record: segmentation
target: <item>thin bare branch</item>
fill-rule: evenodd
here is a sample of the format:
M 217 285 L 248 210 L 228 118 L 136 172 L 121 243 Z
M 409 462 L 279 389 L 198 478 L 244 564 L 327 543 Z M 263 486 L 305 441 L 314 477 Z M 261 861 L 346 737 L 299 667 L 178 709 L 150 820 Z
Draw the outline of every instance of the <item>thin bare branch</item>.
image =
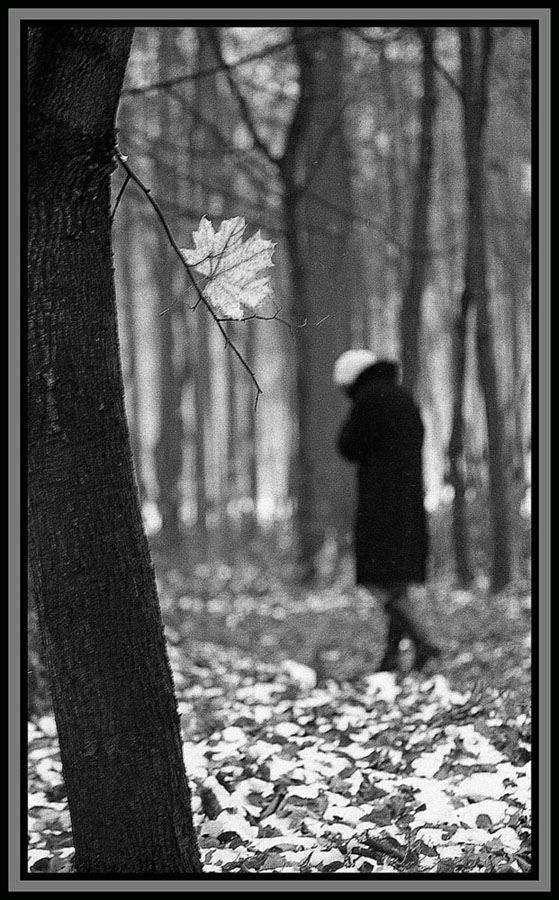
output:
M 215 54 L 222 68 L 226 75 L 230 89 L 237 102 L 243 121 L 247 128 L 252 138 L 254 144 L 272 164 L 277 164 L 278 160 L 272 153 L 270 149 L 264 140 L 260 136 L 253 120 L 250 110 L 243 94 L 236 80 L 233 75 L 230 67 L 223 58 L 219 36 L 215 29 L 206 29 L 211 44 Z
M 127 88 L 122 91 L 123 95 L 135 95 L 164 90 L 186 82 L 213 75 L 214 75 L 224 70 L 221 64 L 217 65 L 193 72 L 167 79 L 147 85 Z M 292 40 L 290 39 L 279 43 L 271 47 L 265 48 L 234 62 L 229 64 L 229 66 L 238 67 L 246 63 L 252 62 L 281 51 L 287 49 L 292 46 Z
M 464 93 L 461 86 L 447 69 L 438 61 L 434 55 L 432 56 L 434 68 L 447 82 L 456 93 L 463 99 Z
M 392 231 L 367 215 L 343 208 L 307 188 L 306 195 L 323 208 L 338 212 L 348 226 L 359 226 L 378 234 L 400 253 L 407 254 L 411 253 L 411 248 L 394 235 Z M 257 187 L 262 189 L 266 188 L 271 197 L 283 198 L 283 191 L 273 186 L 268 178 L 267 184 L 256 179 L 261 175 L 264 180 L 264 171 L 255 173 L 255 164 L 258 158 L 243 160 L 238 149 L 228 142 L 224 135 L 219 134 L 216 128 L 215 133 L 222 141 L 226 148 L 237 154 L 239 163 L 245 173 L 253 178 Z M 262 209 L 254 204 L 250 204 L 257 222 L 272 231 L 281 234 L 288 234 L 285 226 L 279 221 L 264 221 L 262 217 Z M 151 143 L 142 135 L 129 135 L 129 141 L 138 153 L 151 152 Z M 165 208 L 181 212 L 186 212 L 194 219 L 199 219 L 203 211 L 186 208 L 166 201 Z M 206 187 L 213 187 L 207 180 L 193 176 L 189 171 L 181 175 L 190 184 Z M 221 188 L 220 195 L 236 203 L 248 204 L 247 198 Z M 440 247 L 432 247 L 431 258 L 445 257 L 450 249 L 445 245 Z M 331 230 L 315 222 L 309 230 L 310 233 L 327 235 L 331 234 Z M 456 253 L 459 248 L 456 244 L 451 251 Z M 158 161 L 158 166 L 165 168 L 165 163 Z M 276 208 L 268 210 L 272 214 L 276 213 Z M 372 151 L 376 152 L 373 144 Z
M 230 348 L 250 377 L 256 390 L 255 410 L 262 390 L 254 373 L 234 343 L 229 337 L 221 321 L 199 287 L 189 266 L 185 260 L 179 246 L 174 237 L 166 219 L 159 205 L 152 195 L 150 190 L 136 174 L 117 147 L 115 153 L 119 163 L 129 177 L 137 186 L 144 195 L 153 209 L 162 226 L 173 249 L 181 262 L 198 297 L 197 305 L 202 304 L 216 323 L 225 340 L 225 348 Z
M 240 319 L 236 320 L 232 320 L 226 317 L 220 318 L 219 321 L 227 321 L 244 322 L 252 320 L 271 321 L 277 321 L 290 329 L 296 328 L 298 329 L 307 327 L 308 323 L 307 319 L 301 323 L 293 323 L 279 315 L 280 310 L 278 309 L 273 314 L 267 315 L 258 313 L 254 313 L 244 316 Z
M 127 174 L 116 198 L 114 206 L 110 216 L 111 225 L 113 221 L 127 186 L 130 180 L 130 176 Z
M 463 88 L 450 72 L 443 66 L 437 58 L 435 53 L 434 42 L 426 40 L 426 28 L 421 27 L 414 30 L 416 30 L 422 42 L 424 52 L 433 66 L 436 72 L 441 75 L 454 91 L 459 95 L 462 100 L 464 96 Z
M 121 94 L 130 96 L 143 94 L 166 89 L 187 82 L 222 72 L 224 67 L 220 64 L 217 65 L 193 72 L 147 85 L 125 88 Z M 229 69 L 240 67 L 247 63 L 253 62 L 291 48 L 298 43 L 317 39 L 318 35 L 301 38 L 291 36 L 286 40 L 262 49 L 233 62 L 227 64 Z M 321 28 L 322 35 L 331 29 L 326 26 Z

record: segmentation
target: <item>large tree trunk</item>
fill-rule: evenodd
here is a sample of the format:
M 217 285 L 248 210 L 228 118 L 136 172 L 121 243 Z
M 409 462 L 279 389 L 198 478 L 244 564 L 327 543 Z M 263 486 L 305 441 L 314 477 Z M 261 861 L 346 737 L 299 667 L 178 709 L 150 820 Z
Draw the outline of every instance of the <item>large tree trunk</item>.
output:
M 510 504 L 508 477 L 510 472 L 504 418 L 499 393 L 492 329 L 492 316 L 487 275 L 487 240 L 485 226 L 486 212 L 485 145 L 484 141 L 488 102 L 488 73 L 492 44 L 492 29 L 488 27 L 475 28 L 465 27 L 460 29 L 462 72 L 462 91 L 464 122 L 464 142 L 467 178 L 467 237 L 465 287 L 476 310 L 476 341 L 479 377 L 484 400 L 487 431 L 492 549 L 491 585 L 494 591 L 500 590 L 509 582 L 511 575 L 511 537 Z
M 351 224 L 351 187 L 344 161 L 347 157 L 343 136 L 343 104 L 341 92 L 342 35 L 338 30 L 327 32 L 321 41 L 298 42 L 296 46 L 301 78 L 301 97 L 281 166 L 285 190 L 284 209 L 292 273 L 293 318 L 308 321 L 307 327 L 297 329 L 297 388 L 299 443 L 297 482 L 297 526 L 299 550 L 305 578 L 313 576 L 316 555 L 329 531 L 343 533 L 347 527 L 350 514 L 348 499 L 351 495 L 348 472 L 335 451 L 335 432 L 345 412 L 344 399 L 332 384 L 332 370 L 336 357 L 351 345 L 351 304 L 347 297 L 348 249 L 347 234 Z M 298 28 L 298 37 L 316 37 L 314 28 Z
M 29 66 L 29 355 L 28 359 L 29 547 L 33 586 L 47 661 L 76 851 L 75 864 L 79 873 L 186 873 L 201 870 L 192 822 L 189 790 L 183 763 L 180 731 L 171 671 L 168 663 L 152 565 L 142 523 L 125 414 L 117 332 L 110 232 L 110 173 L 113 166 L 114 118 L 134 29 L 117 27 L 76 27 L 65 25 L 30 29 Z
M 403 384 L 417 397 L 420 368 L 419 346 L 421 321 L 421 303 L 427 276 L 429 245 L 429 213 L 431 201 L 433 142 L 436 102 L 434 59 L 435 29 L 428 27 L 418 29 L 423 49 L 422 75 L 423 79 L 423 94 L 421 103 L 419 153 L 415 176 L 415 195 L 412 218 L 409 264 L 402 297 L 401 318 L 401 354 L 403 377 Z

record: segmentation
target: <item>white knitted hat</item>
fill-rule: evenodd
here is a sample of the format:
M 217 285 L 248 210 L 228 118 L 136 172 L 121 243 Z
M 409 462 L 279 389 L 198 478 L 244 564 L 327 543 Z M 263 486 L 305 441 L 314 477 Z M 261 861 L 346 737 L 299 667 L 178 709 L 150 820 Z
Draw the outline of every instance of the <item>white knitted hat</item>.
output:
M 345 388 L 353 384 L 359 375 L 366 369 L 377 361 L 377 357 L 372 351 L 365 349 L 347 350 L 339 356 L 334 365 L 333 378 L 334 382 L 337 386 Z

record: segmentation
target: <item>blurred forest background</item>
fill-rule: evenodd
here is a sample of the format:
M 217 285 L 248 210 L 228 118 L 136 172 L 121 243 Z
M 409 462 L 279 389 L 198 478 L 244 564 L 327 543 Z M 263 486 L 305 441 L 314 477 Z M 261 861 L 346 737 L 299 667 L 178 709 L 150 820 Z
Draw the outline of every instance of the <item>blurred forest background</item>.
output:
M 455 573 L 463 586 L 481 576 L 499 589 L 516 576 L 527 577 L 530 510 L 531 387 L 530 374 L 531 45 L 529 28 L 387 28 L 272 27 L 139 28 L 136 33 L 118 120 L 120 148 L 158 202 L 180 247 L 188 248 L 203 214 L 214 223 L 239 214 L 276 244 L 273 275 L 279 319 L 226 325 L 263 390 L 257 406 L 251 381 L 196 298 L 160 224 L 142 193 L 129 184 L 114 218 L 114 248 L 127 407 L 146 522 L 154 548 L 175 549 L 189 567 L 218 559 L 230 563 L 251 548 L 290 556 L 300 576 L 330 575 L 344 559 L 352 513 L 353 470 L 336 456 L 335 441 L 347 404 L 332 385 L 332 363 L 342 350 L 362 346 L 403 361 L 404 379 L 420 403 L 426 427 L 425 463 L 426 503 L 431 518 L 433 575 Z M 485 99 L 475 95 L 484 78 L 487 98 L 480 159 L 467 141 Z M 486 233 L 469 208 L 472 176 L 481 192 Z M 484 267 L 482 292 L 476 286 L 479 266 Z M 114 193 L 122 186 L 124 173 L 117 173 Z M 493 46 L 482 46 L 489 30 Z

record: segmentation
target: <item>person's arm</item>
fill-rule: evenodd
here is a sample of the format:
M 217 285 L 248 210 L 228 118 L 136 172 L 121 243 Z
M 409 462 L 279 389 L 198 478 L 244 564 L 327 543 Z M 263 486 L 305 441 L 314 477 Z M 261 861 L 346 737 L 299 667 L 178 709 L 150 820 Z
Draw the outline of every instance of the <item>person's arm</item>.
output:
M 341 455 L 352 462 L 364 463 L 370 458 L 372 450 L 374 418 L 370 405 L 358 402 L 353 407 L 338 436 L 337 447 Z

